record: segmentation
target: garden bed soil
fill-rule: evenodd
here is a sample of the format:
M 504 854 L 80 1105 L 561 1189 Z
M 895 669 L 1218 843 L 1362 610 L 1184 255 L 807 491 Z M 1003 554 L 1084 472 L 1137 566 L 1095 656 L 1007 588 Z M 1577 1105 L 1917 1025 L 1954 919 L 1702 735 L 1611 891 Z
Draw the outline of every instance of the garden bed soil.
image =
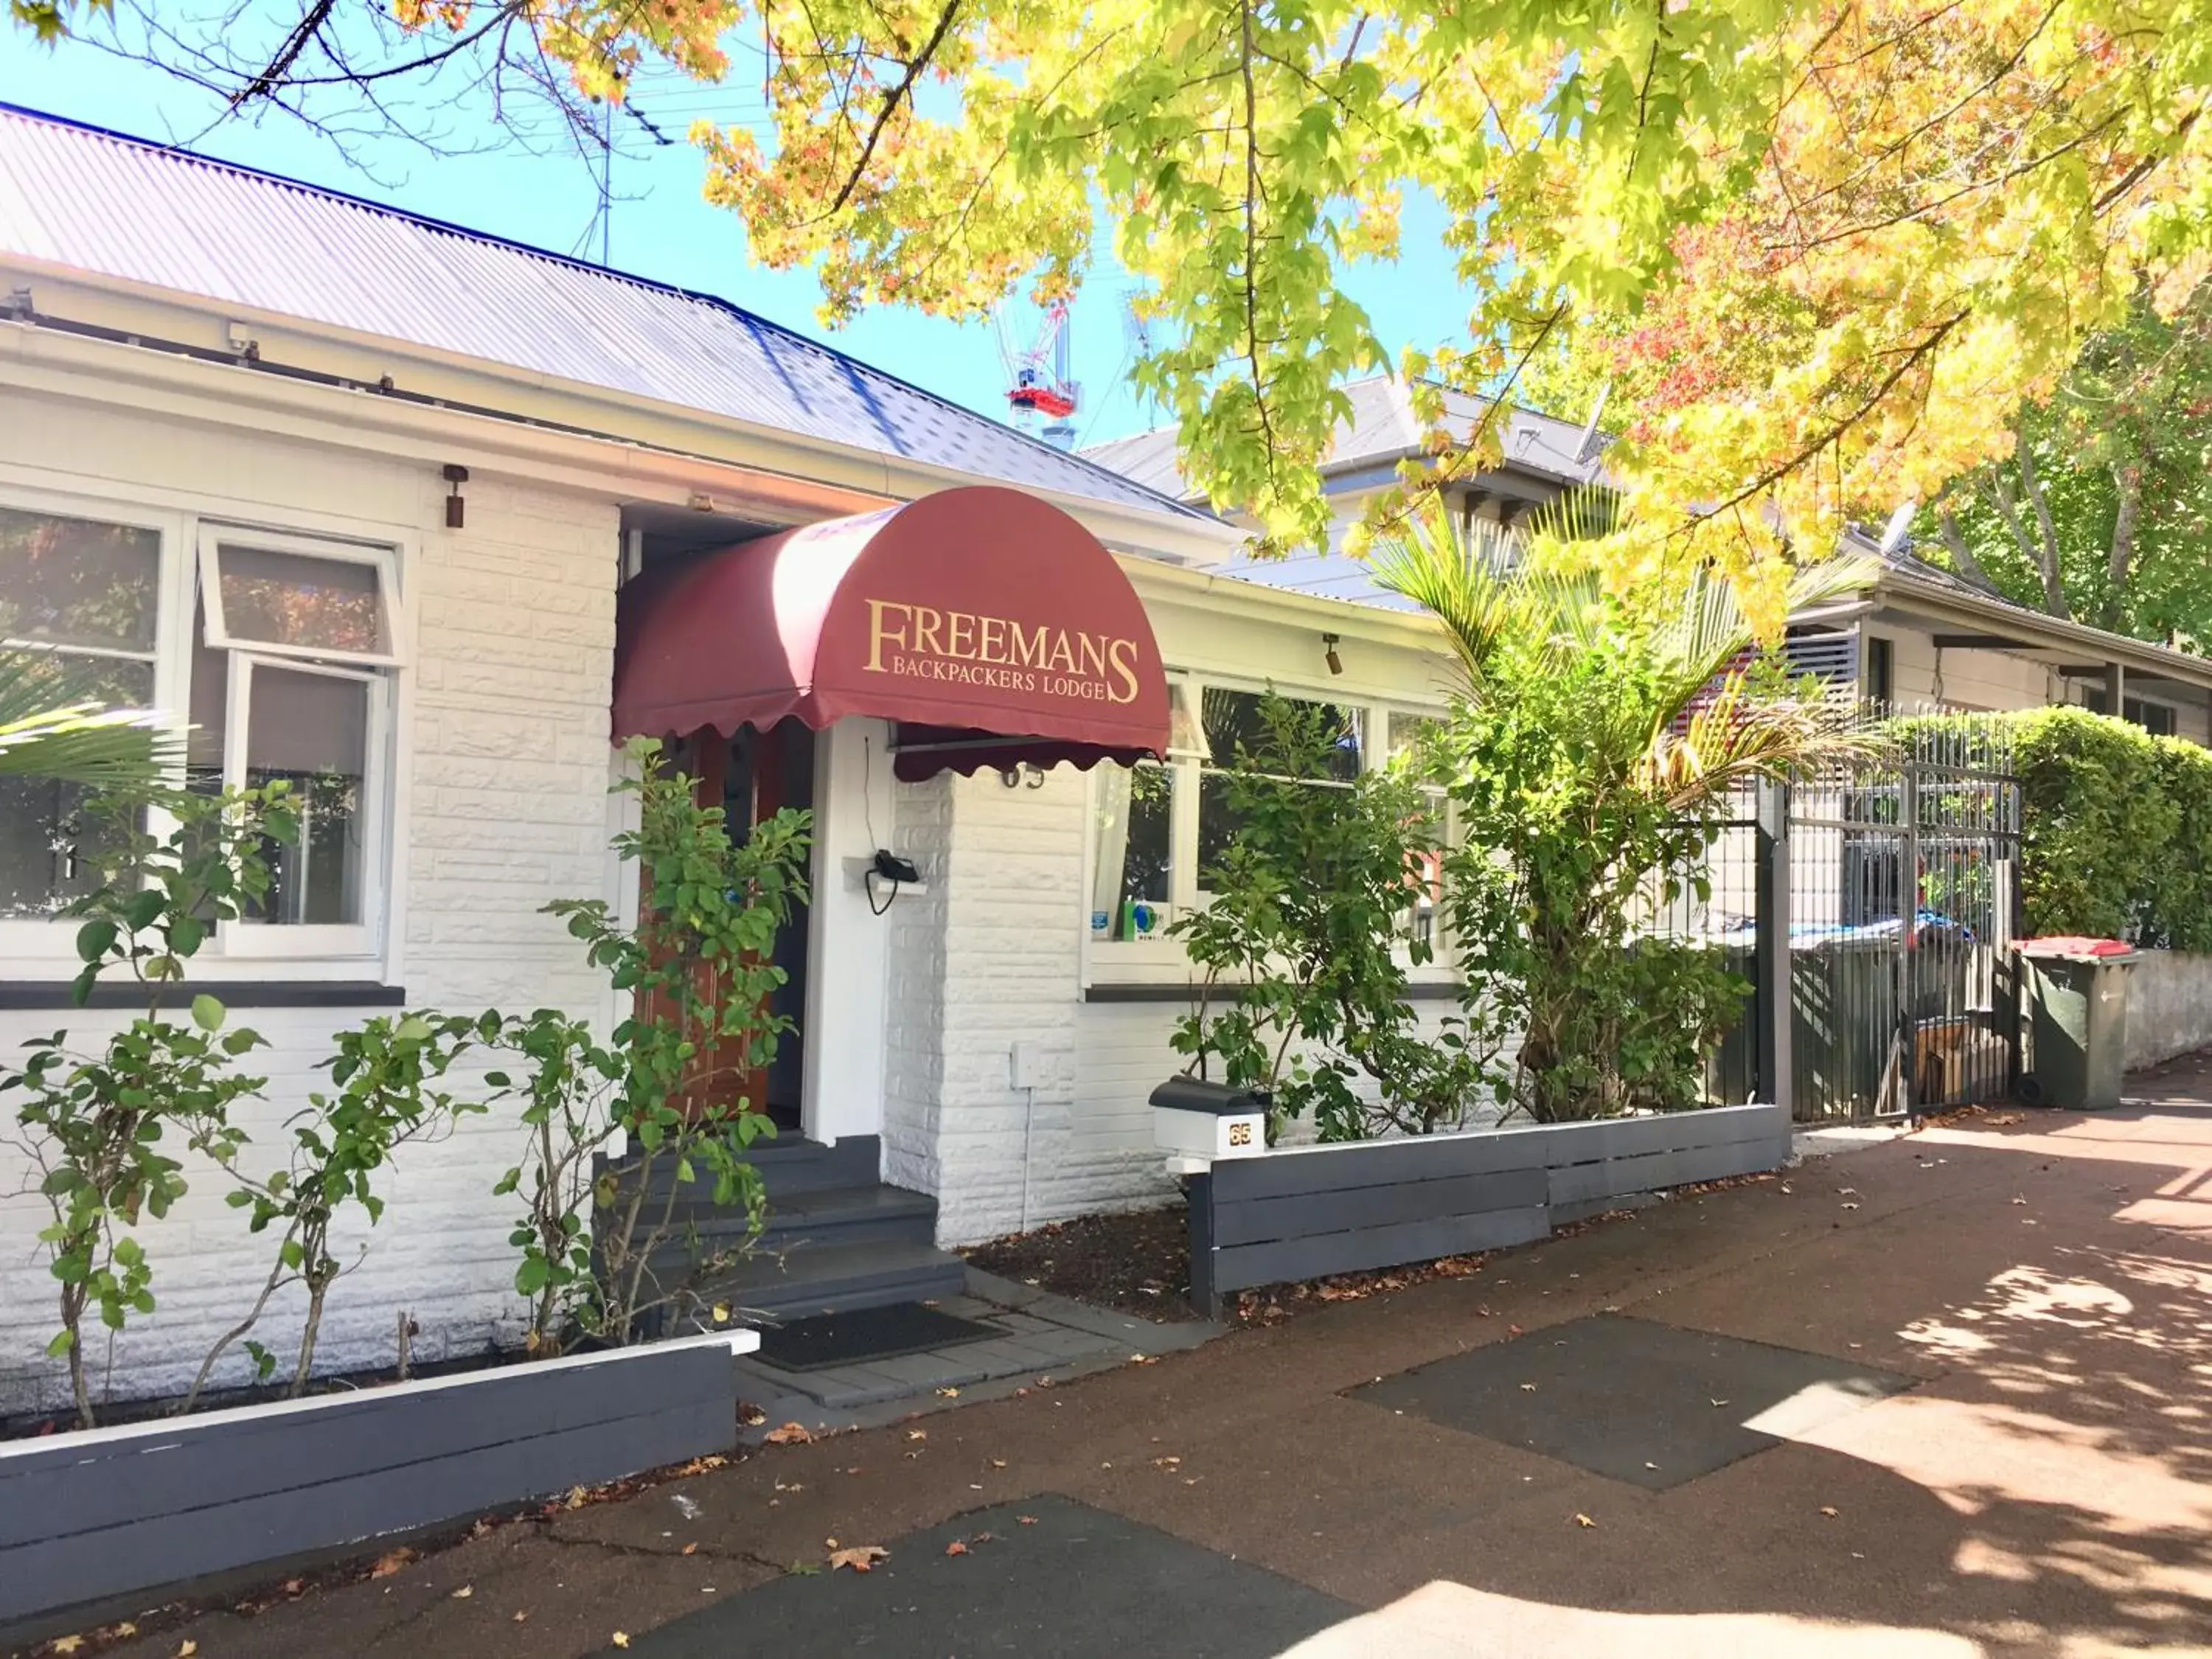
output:
M 1189 1251 L 1186 1210 L 1177 1204 L 1168 1208 L 1088 1216 L 995 1239 L 963 1251 L 963 1259 L 979 1269 L 1079 1301 L 1163 1322 L 1185 1322 L 1200 1316 L 1189 1300 Z

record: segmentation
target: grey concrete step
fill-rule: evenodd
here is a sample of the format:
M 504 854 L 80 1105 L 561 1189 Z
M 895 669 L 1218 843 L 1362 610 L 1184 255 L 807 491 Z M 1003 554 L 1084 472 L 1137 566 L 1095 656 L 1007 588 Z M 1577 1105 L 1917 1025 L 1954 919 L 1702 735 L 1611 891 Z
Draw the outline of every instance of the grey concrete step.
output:
M 814 1188 L 771 1194 L 758 1243 L 762 1249 L 782 1249 L 804 1241 L 822 1246 L 848 1243 L 908 1242 L 927 1245 L 934 1242 L 937 1202 L 932 1196 L 876 1182 L 863 1186 Z M 750 1223 L 742 1207 L 680 1200 L 671 1214 L 671 1225 L 692 1231 L 702 1240 L 743 1238 Z
M 940 1300 L 963 1294 L 965 1266 L 957 1255 L 921 1243 L 860 1243 L 812 1247 L 801 1244 L 781 1258 L 773 1254 L 757 1255 L 711 1281 L 711 1293 L 734 1301 L 738 1309 L 788 1318 L 911 1301 Z

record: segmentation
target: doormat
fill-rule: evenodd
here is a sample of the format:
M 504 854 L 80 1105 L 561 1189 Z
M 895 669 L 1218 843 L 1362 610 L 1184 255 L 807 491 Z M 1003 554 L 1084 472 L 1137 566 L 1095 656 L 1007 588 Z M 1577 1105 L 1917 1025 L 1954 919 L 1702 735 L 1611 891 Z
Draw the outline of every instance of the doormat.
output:
M 1003 1329 L 951 1315 L 918 1302 L 803 1317 L 763 1332 L 758 1359 L 785 1370 L 802 1372 L 916 1353 L 1007 1334 Z
M 1652 1490 L 1662 1490 L 1699 1477 L 1913 1385 L 1913 1379 L 1833 1358 L 1626 1316 L 1601 1314 L 1472 1350 L 1351 1391 L 1356 1398 L 1498 1443 L 1543 1454 L 1598 1474 Z

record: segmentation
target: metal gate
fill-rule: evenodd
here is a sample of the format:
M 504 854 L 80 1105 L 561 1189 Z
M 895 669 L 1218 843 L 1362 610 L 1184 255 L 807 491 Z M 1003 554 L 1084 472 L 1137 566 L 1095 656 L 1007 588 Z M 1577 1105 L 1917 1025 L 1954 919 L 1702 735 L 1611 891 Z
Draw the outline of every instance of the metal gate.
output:
M 1890 751 L 1790 787 L 1786 823 L 1791 1100 L 1798 1121 L 1867 1121 L 2008 1097 L 2017 1079 L 2020 1018 L 2013 946 L 2018 931 L 2021 800 L 2006 733 L 1996 725 L 1947 717 L 1897 724 Z

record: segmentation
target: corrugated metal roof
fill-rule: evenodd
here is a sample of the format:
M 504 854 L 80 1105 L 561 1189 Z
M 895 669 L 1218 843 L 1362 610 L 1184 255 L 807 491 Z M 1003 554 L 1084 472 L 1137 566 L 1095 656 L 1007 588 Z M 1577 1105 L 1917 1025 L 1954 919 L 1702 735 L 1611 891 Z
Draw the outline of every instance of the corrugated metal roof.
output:
M 1374 375 L 1344 383 L 1340 388 L 1352 405 L 1349 417 L 1338 424 L 1320 471 L 1326 478 L 1389 464 L 1425 452 L 1426 427 L 1414 414 L 1407 383 L 1391 375 Z M 1583 459 L 1583 427 L 1517 406 L 1509 410 L 1502 445 L 1504 471 L 1533 474 L 1563 486 L 1592 482 L 1601 476 L 1594 460 Z M 1083 455 L 1150 488 L 1190 501 L 1200 499 L 1179 471 L 1177 428 L 1169 425 L 1087 447 Z M 1443 426 L 1463 439 L 1490 407 L 1486 400 L 1448 389 L 1443 391 Z
M 712 296 L 678 289 L 265 173 L 0 103 L 0 252 L 360 332 L 991 479 L 1194 519 L 1206 516 L 1109 470 L 1048 446 Z

